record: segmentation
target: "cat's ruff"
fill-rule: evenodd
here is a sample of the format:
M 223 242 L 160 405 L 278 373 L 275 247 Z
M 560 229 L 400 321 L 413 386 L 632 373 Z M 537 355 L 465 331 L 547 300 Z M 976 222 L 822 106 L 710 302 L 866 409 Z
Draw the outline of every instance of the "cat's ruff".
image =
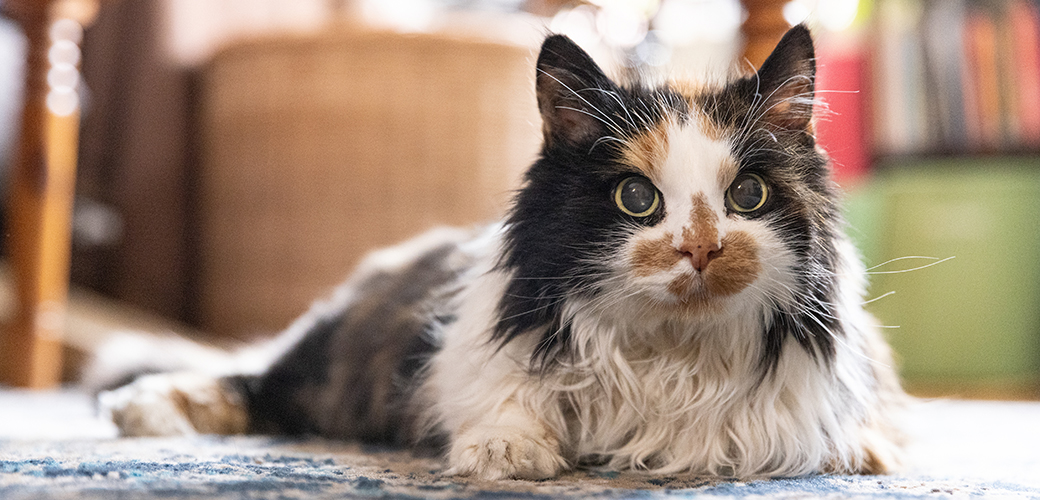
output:
M 329 302 L 316 306 L 282 336 L 283 354 L 257 373 L 199 379 L 179 374 L 146 378 L 101 399 L 129 434 L 170 433 L 190 423 L 198 431 L 241 430 L 195 420 L 220 413 L 198 411 L 196 398 L 183 397 L 196 386 L 229 393 L 215 400 L 230 416 L 246 414 L 250 432 L 316 433 L 330 437 L 398 442 L 425 436 L 445 437 L 449 472 L 486 478 L 544 479 L 581 464 L 669 473 L 790 476 L 819 472 L 883 472 L 896 463 L 899 452 L 890 417 L 902 397 L 887 347 L 863 305 L 865 271 L 843 231 L 826 157 L 816 147 L 812 128 L 815 64 L 809 31 L 798 25 L 787 34 L 758 73 L 714 87 L 616 85 L 566 37 L 549 36 L 538 59 L 537 91 L 545 141 L 540 159 L 530 169 L 505 223 L 474 231 L 440 230 L 372 255 Z M 181 419 L 147 418 L 148 406 L 184 413 Z

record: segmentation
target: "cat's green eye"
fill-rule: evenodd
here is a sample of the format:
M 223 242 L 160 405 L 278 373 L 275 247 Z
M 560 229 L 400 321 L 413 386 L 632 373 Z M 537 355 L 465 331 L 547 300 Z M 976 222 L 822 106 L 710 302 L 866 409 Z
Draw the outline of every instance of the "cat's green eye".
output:
M 636 217 L 648 217 L 657 211 L 660 205 L 660 196 L 655 186 L 646 177 L 632 176 L 621 181 L 615 189 L 614 198 L 617 207 L 626 214 Z
M 752 212 L 762 208 L 768 197 L 768 187 L 764 180 L 758 175 L 751 173 L 745 173 L 737 176 L 727 191 L 726 198 L 729 207 L 737 212 L 746 213 Z

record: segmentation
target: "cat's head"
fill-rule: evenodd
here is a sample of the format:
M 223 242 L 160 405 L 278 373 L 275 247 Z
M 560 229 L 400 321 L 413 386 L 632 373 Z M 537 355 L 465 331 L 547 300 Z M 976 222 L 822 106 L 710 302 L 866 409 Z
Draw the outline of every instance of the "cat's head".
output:
M 543 44 L 537 63 L 537 98 L 543 121 L 544 144 L 539 160 L 530 168 L 509 217 L 504 265 L 513 278 L 499 306 L 500 320 L 495 333 L 503 342 L 533 332 L 542 335 L 539 357 L 545 359 L 568 351 L 573 315 L 581 308 L 649 324 L 662 321 L 710 322 L 736 316 L 752 317 L 763 336 L 763 365 L 774 365 L 785 338 L 795 336 L 810 353 L 828 355 L 837 324 L 833 310 L 835 243 L 838 214 L 827 158 L 816 147 L 813 130 L 815 60 L 812 37 L 804 26 L 791 28 L 757 73 L 716 85 L 677 83 L 651 88 L 638 83 L 621 85 L 611 80 L 582 49 L 564 36 L 550 36 Z

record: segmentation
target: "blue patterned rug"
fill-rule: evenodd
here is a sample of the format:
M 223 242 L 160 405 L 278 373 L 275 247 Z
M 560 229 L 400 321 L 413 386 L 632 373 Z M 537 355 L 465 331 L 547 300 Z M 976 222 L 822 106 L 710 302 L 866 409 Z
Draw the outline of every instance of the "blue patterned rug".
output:
M 905 425 L 914 439 L 909 451 L 912 463 L 903 473 L 890 476 L 819 476 L 745 482 L 703 477 L 652 477 L 628 473 L 573 472 L 553 481 L 514 481 L 484 482 L 441 476 L 444 464 L 436 458 L 412 457 L 408 452 L 364 448 L 356 444 L 263 437 L 218 437 L 117 439 L 110 425 L 92 416 L 88 398 L 73 392 L 33 394 L 0 390 L 0 499 L 131 498 L 295 499 L 340 498 L 485 498 L 508 499 L 572 498 L 836 498 L 1040 498 L 1040 403 L 930 402 L 914 406 Z

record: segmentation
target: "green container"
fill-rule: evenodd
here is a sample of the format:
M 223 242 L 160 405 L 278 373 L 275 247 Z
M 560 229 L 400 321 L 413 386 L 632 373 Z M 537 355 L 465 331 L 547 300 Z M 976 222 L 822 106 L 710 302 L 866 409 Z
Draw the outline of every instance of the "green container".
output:
M 883 325 L 899 327 L 886 331 L 908 386 L 957 389 L 972 386 L 1011 389 L 1033 386 L 1040 380 L 1040 159 L 968 160 L 923 161 L 886 166 L 864 187 L 850 194 L 846 207 L 852 235 L 870 268 L 900 257 L 923 256 L 933 259 L 903 259 L 872 269 L 869 298 L 895 292 L 868 305 Z M 927 265 L 948 257 L 954 258 L 927 268 L 906 272 L 893 272 Z

